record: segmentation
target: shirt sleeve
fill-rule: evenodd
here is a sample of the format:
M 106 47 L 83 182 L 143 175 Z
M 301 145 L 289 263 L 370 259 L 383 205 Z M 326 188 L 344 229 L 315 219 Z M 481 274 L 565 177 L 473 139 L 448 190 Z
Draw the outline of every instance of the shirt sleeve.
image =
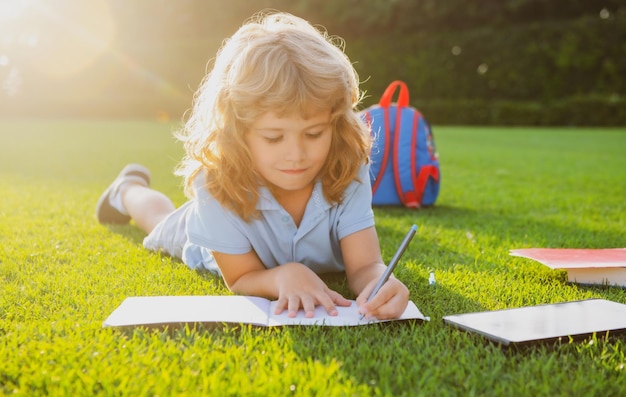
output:
M 194 182 L 195 196 L 194 202 L 188 213 L 187 226 L 188 241 L 213 251 L 221 252 L 227 254 L 244 254 L 249 252 L 252 248 L 241 227 L 242 220 L 229 210 L 225 208 L 214 198 L 210 194 L 203 186 L 204 173 L 200 173 Z
M 360 169 L 358 175 L 358 181 L 354 181 L 346 190 L 346 194 L 342 202 L 339 207 L 339 218 L 337 226 L 337 236 L 339 240 L 358 231 L 371 227 L 375 225 L 374 214 L 372 207 L 372 195 L 370 178 L 369 173 L 369 165 L 365 164 Z

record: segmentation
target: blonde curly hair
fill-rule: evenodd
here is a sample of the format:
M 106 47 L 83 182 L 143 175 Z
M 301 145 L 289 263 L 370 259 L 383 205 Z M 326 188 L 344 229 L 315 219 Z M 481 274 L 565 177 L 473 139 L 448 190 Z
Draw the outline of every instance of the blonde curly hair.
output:
M 270 111 L 281 117 L 299 112 L 303 116 L 317 110 L 331 109 L 332 141 L 330 151 L 319 175 L 325 197 L 331 203 L 340 203 L 347 186 L 356 179 L 358 170 L 368 159 L 371 142 L 369 130 L 355 111 L 362 98 L 357 74 L 343 50 L 343 41 L 297 17 L 284 13 L 258 14 L 245 23 L 233 36 L 226 40 L 215 58 L 212 69 L 205 77 L 194 97 L 194 104 L 183 129 L 175 135 L 183 142 L 186 153 L 176 173 L 184 177 L 185 194 L 193 198 L 192 181 L 200 171 L 206 170 L 206 189 L 223 205 L 248 222 L 257 214 L 256 206 L 261 178 L 255 171 L 244 137 L 254 120 Z

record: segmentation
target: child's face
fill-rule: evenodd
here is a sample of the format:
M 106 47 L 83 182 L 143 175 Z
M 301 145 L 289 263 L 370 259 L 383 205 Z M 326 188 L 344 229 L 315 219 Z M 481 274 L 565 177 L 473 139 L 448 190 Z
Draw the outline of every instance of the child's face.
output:
M 308 118 L 304 119 L 298 113 L 280 118 L 275 113 L 269 112 L 259 117 L 252 125 L 245 138 L 251 154 L 256 171 L 268 182 L 273 185 L 274 190 L 280 193 L 294 192 L 310 188 L 325 162 L 329 152 L 332 138 L 332 127 L 330 123 L 330 110 L 314 112 Z

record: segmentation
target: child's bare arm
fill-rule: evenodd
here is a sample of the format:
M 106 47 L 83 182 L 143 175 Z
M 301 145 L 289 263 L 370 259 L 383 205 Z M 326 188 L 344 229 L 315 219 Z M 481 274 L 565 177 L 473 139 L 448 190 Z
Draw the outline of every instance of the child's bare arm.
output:
M 386 267 L 383 262 L 380 251 L 378 239 L 375 228 L 371 227 L 352 234 L 341 240 L 341 246 L 345 264 L 348 282 L 353 292 L 358 295 L 357 300 L 361 313 L 381 319 L 397 318 L 402 314 L 408 304 L 409 292 L 406 286 L 392 276 L 383 286 L 371 301 L 367 302 L 370 293 L 384 272 Z
M 254 251 L 241 255 L 231 255 L 215 252 L 214 256 L 224 279 L 230 290 L 236 293 L 244 295 L 262 296 L 272 299 L 278 299 L 276 315 L 288 309 L 288 315 L 293 317 L 301 307 L 308 317 L 313 317 L 315 306 L 322 305 L 330 315 L 337 315 L 335 305 L 346 306 L 351 303 L 335 291 L 329 289 L 326 285 L 311 269 L 300 263 L 289 263 L 269 269 L 265 268 Z

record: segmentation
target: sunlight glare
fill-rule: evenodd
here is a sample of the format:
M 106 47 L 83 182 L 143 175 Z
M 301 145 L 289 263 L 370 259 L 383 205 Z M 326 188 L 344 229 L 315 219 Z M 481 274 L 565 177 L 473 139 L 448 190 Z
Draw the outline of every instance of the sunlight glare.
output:
M 7 77 L 2 81 L 2 85 L 1 87 L 4 92 L 10 97 L 16 96 L 19 92 L 23 82 L 21 74 L 19 70 L 15 67 L 10 69 Z
M 16 19 L 20 18 L 26 8 L 28 8 L 30 1 L 28 0 L 0 0 L 0 22 L 5 21 Z
M 115 24 L 107 0 L 93 0 L 88 2 L 76 2 L 69 6 L 59 4 L 62 2 L 39 3 L 37 8 L 44 17 L 39 25 L 39 32 L 37 46 L 40 58 L 38 63 L 43 73 L 57 77 L 67 77 L 80 71 L 94 61 L 109 49 L 115 36 Z

